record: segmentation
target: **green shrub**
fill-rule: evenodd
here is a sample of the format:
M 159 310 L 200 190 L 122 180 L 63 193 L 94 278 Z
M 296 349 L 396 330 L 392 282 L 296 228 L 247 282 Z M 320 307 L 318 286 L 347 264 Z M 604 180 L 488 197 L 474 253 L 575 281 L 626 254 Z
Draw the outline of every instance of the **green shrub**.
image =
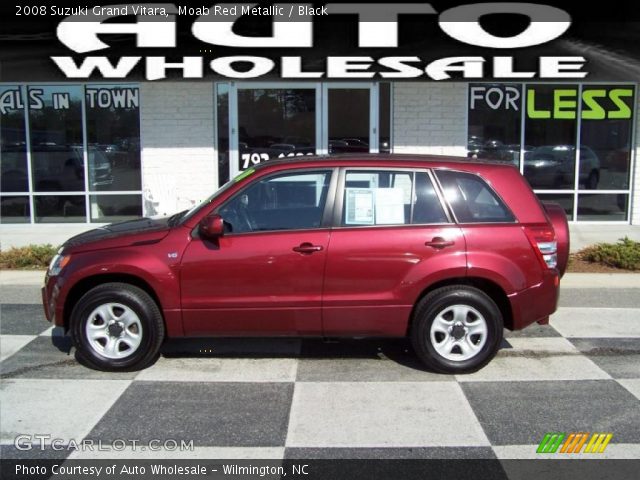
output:
M 0 268 L 9 269 L 38 269 L 47 268 L 52 258 L 57 252 L 58 248 L 48 244 L 44 245 L 31 245 L 23 247 L 15 247 L 5 251 L 0 251 Z
M 606 243 L 602 243 L 586 248 L 580 252 L 580 257 L 584 260 L 590 262 L 595 262 L 617 268 L 628 270 L 640 270 L 640 243 L 625 237 L 614 244 Z

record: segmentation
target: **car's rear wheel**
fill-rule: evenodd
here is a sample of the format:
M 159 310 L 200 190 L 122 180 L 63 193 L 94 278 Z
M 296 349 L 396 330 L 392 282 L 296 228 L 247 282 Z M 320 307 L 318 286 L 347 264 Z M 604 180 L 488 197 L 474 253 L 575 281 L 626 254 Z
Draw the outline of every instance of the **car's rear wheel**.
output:
M 429 293 L 416 305 L 411 332 L 411 340 L 417 355 L 428 368 L 441 373 L 467 373 L 475 371 L 483 367 L 495 356 L 503 337 L 503 320 L 501 311 L 489 296 L 477 288 L 459 285 L 443 287 Z
M 95 287 L 82 296 L 73 309 L 71 316 L 71 334 L 79 355 L 84 362 L 93 368 L 111 371 L 120 370 L 124 371 L 142 369 L 156 359 L 164 337 L 164 324 L 161 312 L 154 300 L 143 290 L 132 285 L 121 283 L 107 283 Z

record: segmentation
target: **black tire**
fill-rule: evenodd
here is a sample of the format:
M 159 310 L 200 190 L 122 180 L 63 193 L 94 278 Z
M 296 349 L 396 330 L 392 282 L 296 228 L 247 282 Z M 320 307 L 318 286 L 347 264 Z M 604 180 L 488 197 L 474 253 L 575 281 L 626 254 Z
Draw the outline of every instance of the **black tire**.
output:
M 503 335 L 503 318 L 500 310 L 492 299 L 482 291 L 473 287 L 461 285 L 455 285 L 440 288 L 433 291 L 421 299 L 415 308 L 410 336 L 413 347 L 420 360 L 430 369 L 436 372 L 458 374 L 475 372 L 485 366 L 495 355 L 502 341 Z M 455 306 L 462 306 L 470 311 L 470 319 L 472 324 L 483 319 L 486 326 L 486 332 L 484 344 L 479 348 L 481 335 L 470 335 L 459 330 L 455 334 L 464 335 L 461 339 L 465 340 L 469 335 L 469 341 L 477 345 L 479 350 L 470 358 L 455 359 L 447 358 L 437 351 L 432 339 L 431 330 L 433 323 L 444 312 L 449 312 L 449 308 Z M 449 352 L 449 356 L 457 356 L 456 347 L 463 354 L 461 348 L 452 343 L 454 351 Z M 439 334 L 444 339 L 445 334 L 435 332 L 437 342 Z M 476 316 L 475 312 L 479 313 L 481 317 Z M 452 325 L 458 322 L 452 321 Z
M 74 307 L 70 319 L 70 332 L 80 361 L 92 368 L 105 371 L 134 371 L 144 368 L 156 360 L 165 335 L 165 327 L 161 311 L 153 299 L 143 290 L 135 286 L 124 283 L 107 283 L 95 287 L 84 294 Z M 97 308 L 108 304 L 114 304 L 121 305 L 133 312 L 138 320 L 134 326 L 136 332 L 142 331 L 138 346 L 128 353 L 129 345 L 124 345 L 124 356 L 120 350 L 123 342 L 116 343 L 118 351 L 117 355 L 123 355 L 122 358 L 110 358 L 97 350 L 101 348 L 90 341 L 86 331 L 88 322 L 102 324 L 99 314 L 90 318 Z M 118 307 L 110 310 L 118 313 Z M 124 312 L 128 310 L 119 310 Z
M 587 179 L 585 188 L 589 190 L 594 190 L 598 188 L 599 180 L 599 174 L 596 170 L 592 170 L 594 171 L 591 171 Z

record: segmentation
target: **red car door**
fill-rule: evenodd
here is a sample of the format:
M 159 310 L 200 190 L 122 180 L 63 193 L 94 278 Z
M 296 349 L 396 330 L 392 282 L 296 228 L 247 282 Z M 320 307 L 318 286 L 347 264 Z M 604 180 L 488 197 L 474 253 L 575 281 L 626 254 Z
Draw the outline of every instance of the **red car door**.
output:
M 269 335 L 321 334 L 321 304 L 322 282 L 330 234 L 325 210 L 332 174 L 332 169 L 282 173 L 259 179 L 233 197 L 217 210 L 228 226 L 228 231 L 214 243 L 197 238 L 192 240 L 183 257 L 181 271 L 181 292 L 184 328 L 187 335 Z
M 323 301 L 323 331 L 326 336 L 370 335 L 401 336 L 406 334 L 407 326 L 414 304 L 425 286 L 451 276 L 465 277 L 466 272 L 465 241 L 460 228 L 452 222 L 443 208 L 428 172 L 422 171 L 349 169 L 340 177 L 341 191 L 337 204 L 336 227 L 332 231 L 326 268 Z

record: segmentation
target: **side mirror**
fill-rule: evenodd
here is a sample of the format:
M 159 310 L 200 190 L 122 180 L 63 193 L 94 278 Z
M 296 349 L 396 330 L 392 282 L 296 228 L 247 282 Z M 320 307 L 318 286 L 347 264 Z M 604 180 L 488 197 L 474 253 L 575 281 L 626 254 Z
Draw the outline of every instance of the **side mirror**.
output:
M 205 217 L 200 221 L 199 226 L 199 231 L 202 237 L 208 239 L 212 240 L 221 237 L 224 233 L 224 220 L 220 215 L 214 214 Z

